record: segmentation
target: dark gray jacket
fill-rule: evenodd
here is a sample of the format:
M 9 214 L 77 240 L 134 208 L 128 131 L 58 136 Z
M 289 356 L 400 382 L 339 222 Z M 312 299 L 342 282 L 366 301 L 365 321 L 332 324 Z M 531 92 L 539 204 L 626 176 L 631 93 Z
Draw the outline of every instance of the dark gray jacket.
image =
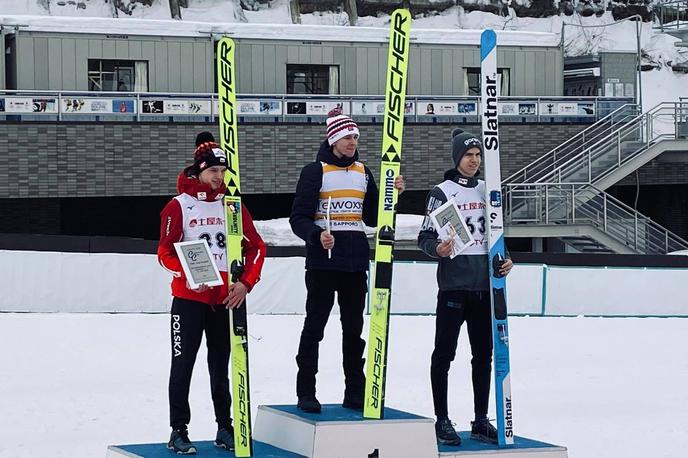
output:
M 489 277 L 487 235 L 487 224 L 485 212 L 485 185 L 483 180 L 479 180 L 475 177 L 469 178 L 463 176 L 455 169 L 445 172 L 445 181 L 434 187 L 427 196 L 426 203 L 426 216 L 421 227 L 418 237 L 418 247 L 429 256 L 439 259 L 437 273 L 438 288 L 444 291 L 462 290 L 467 291 L 489 291 Z M 433 211 L 446 202 L 453 197 L 462 213 L 473 236 L 476 240 L 476 244 L 454 258 L 439 258 L 436 252 L 436 248 L 439 243 L 438 235 L 428 215 Z

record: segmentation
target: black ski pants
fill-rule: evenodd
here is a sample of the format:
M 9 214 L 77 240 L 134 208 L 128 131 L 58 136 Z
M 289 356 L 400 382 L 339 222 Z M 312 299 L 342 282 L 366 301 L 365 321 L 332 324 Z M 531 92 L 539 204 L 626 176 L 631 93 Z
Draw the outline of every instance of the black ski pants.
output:
M 335 291 L 336 292 L 340 309 L 340 318 L 342 329 L 342 342 L 343 366 L 345 377 L 345 397 L 362 397 L 365 387 L 365 377 L 363 371 L 365 342 L 361 337 L 363 326 L 363 315 L 367 290 L 367 272 L 349 272 L 318 270 L 307 270 L 305 276 L 307 290 L 306 315 L 296 358 L 298 367 L 297 380 L 297 396 L 316 395 L 316 374 L 318 370 L 319 344 L 323 339 L 325 327 L 334 304 Z
M 492 329 L 490 297 L 488 291 L 439 291 L 438 296 L 436 320 L 435 345 L 431 360 L 431 381 L 435 414 L 439 417 L 448 415 L 448 374 L 451 363 L 455 358 L 460 328 L 466 322 L 471 349 L 472 380 L 474 400 L 475 419 L 485 418 L 488 412 L 492 353 Z
M 190 422 L 191 414 L 188 398 L 193 369 L 204 331 L 206 336 L 208 369 L 210 377 L 211 393 L 216 420 L 218 427 L 228 427 L 231 423 L 231 401 L 228 372 L 230 353 L 230 339 L 228 310 L 221 304 L 213 308 L 203 303 L 175 297 L 172 302 L 171 315 L 171 340 L 172 358 L 169 382 L 170 426 L 175 429 L 185 428 Z

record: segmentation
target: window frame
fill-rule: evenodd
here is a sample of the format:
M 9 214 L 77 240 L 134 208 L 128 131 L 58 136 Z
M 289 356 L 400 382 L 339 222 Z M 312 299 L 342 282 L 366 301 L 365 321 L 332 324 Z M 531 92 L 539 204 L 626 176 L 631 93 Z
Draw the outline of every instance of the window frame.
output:
M 87 65 L 87 80 L 89 92 L 136 92 L 137 83 L 136 79 L 137 73 L 137 65 L 145 64 L 146 68 L 146 76 L 144 84 L 138 83 L 146 87 L 144 92 L 148 92 L 148 61 L 116 59 L 107 59 L 89 58 Z M 107 82 L 112 82 L 113 88 L 104 88 Z M 112 75 L 111 81 L 103 77 L 106 75 Z M 125 84 L 124 88 L 120 87 L 120 83 Z
M 339 65 L 335 64 L 286 64 L 286 93 L 300 95 L 335 95 L 340 94 L 340 80 Z M 304 81 L 296 82 L 293 75 L 301 70 L 304 74 Z M 329 87 L 333 84 L 331 76 L 333 67 L 336 68 L 337 79 L 335 88 Z M 295 84 L 303 84 L 305 90 L 301 92 L 295 92 Z M 311 90 L 307 91 L 309 83 L 311 86 Z
M 478 97 L 481 95 L 481 90 L 480 86 L 481 82 L 481 67 L 464 67 L 464 95 Z M 500 97 L 503 96 L 507 97 L 511 95 L 511 73 L 509 67 L 500 67 L 497 69 L 500 86 Z M 469 79 L 469 75 L 477 75 L 478 87 L 471 86 Z M 476 93 L 471 93 L 472 90 L 478 92 Z M 504 77 L 506 74 L 506 80 Z M 504 91 L 505 87 L 507 91 Z

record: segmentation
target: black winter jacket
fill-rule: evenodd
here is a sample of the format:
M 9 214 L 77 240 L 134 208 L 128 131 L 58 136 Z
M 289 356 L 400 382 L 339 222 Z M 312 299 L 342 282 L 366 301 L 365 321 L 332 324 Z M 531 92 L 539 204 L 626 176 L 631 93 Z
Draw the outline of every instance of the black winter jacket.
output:
M 313 269 L 355 272 L 368 270 L 370 257 L 370 249 L 365 233 L 358 231 L 333 231 L 335 242 L 330 260 L 327 251 L 322 246 L 320 239 L 320 234 L 323 230 L 315 224 L 314 219 L 318 207 L 319 195 L 322 184 L 322 162 L 340 167 L 348 167 L 358 160 L 358 150 L 352 158 L 337 158 L 334 154 L 326 139 L 320 146 L 316 160 L 303 168 L 298 181 L 291 213 L 289 221 L 292 229 L 295 234 L 306 242 L 306 269 Z M 379 192 L 371 172 L 366 165 L 367 187 L 363 203 L 363 222 L 368 226 L 377 226 L 377 209 Z

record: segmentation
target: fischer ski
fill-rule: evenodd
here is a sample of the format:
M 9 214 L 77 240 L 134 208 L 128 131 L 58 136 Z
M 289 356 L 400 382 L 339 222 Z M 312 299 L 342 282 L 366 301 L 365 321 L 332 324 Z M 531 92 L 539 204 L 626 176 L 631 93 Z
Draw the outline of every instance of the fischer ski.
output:
M 236 112 L 236 85 L 234 64 L 235 44 L 231 38 L 223 37 L 217 44 L 217 74 L 219 97 L 220 146 L 225 151 L 227 158 L 227 171 L 225 175 L 226 193 L 224 198 L 228 276 L 231 283 L 238 281 L 243 269 L 242 243 L 243 235 L 241 204 L 238 141 L 238 128 Z M 235 450 L 235 457 L 251 457 L 253 453 L 250 402 L 247 318 L 246 302 L 230 311 L 231 380 L 232 386 Z
M 373 288 L 369 296 L 370 324 L 366 377 L 364 417 L 378 419 L 384 418 L 385 382 L 387 364 L 387 349 L 393 261 L 393 250 L 395 234 L 395 221 L 398 192 L 394 185 L 395 178 L 399 175 L 402 147 L 402 142 L 410 36 L 411 15 L 407 9 L 396 9 L 391 17 L 386 90 L 381 161 L 380 190 L 378 205 L 378 219 L 375 254 L 372 279 Z
M 505 256 L 504 231 L 503 220 L 498 125 L 498 109 L 499 83 L 496 60 L 497 56 L 497 39 L 495 31 L 487 29 L 482 33 L 480 50 L 481 58 L 481 86 L 482 130 L 484 154 L 487 214 L 489 218 L 488 243 L 490 278 L 490 288 L 492 311 L 492 329 L 494 353 L 494 368 L 498 442 L 499 446 L 512 445 L 514 441 L 512 410 L 507 312 L 506 281 L 504 276 L 498 273 Z

